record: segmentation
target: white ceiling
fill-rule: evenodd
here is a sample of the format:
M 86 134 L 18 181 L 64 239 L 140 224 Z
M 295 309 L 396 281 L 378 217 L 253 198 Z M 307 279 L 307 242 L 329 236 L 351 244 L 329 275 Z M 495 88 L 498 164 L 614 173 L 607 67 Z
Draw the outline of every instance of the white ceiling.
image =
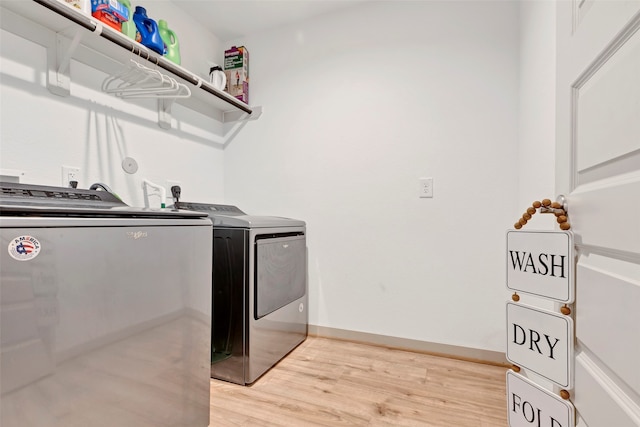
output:
M 336 11 L 362 3 L 368 0 L 207 0 L 172 0 L 195 20 L 206 26 L 222 41 L 226 41 L 242 37 L 249 34 L 274 28 Z

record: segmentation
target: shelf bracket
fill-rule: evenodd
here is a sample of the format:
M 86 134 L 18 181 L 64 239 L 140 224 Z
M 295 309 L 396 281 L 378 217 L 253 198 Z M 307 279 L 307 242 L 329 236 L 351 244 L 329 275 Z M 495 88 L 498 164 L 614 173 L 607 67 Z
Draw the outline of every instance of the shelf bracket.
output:
M 55 45 L 48 47 L 47 52 L 48 71 L 47 76 L 47 87 L 51 93 L 60 96 L 70 96 L 70 62 L 73 54 L 80 42 L 82 35 L 82 31 L 79 27 L 75 32 L 72 39 L 63 36 L 59 33 L 56 33 L 54 41 Z
M 158 124 L 160 128 L 165 129 L 171 129 L 172 125 L 172 121 L 171 110 L 172 105 L 176 98 L 158 98 Z
M 223 148 L 226 148 L 240 131 L 249 121 L 256 120 L 262 115 L 263 110 L 263 106 L 252 107 L 252 113 L 249 115 L 248 113 L 240 111 L 228 112 L 223 113 L 223 124 L 224 136 L 222 140 L 222 144 Z
M 252 108 L 252 112 L 253 113 L 249 114 L 243 111 L 232 111 L 223 113 L 223 123 L 226 123 L 256 120 L 261 116 L 262 112 L 262 106 L 257 106 Z

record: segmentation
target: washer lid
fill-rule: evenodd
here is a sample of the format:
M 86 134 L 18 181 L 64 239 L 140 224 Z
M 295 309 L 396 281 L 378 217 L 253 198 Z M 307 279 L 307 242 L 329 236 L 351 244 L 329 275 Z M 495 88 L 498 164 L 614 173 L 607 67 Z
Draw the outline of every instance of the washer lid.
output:
M 206 214 L 198 212 L 162 209 L 130 207 L 115 195 L 107 191 L 90 190 L 4 182 L 0 182 L 0 216 L 11 216 L 90 217 L 164 218 L 193 218 L 206 217 Z

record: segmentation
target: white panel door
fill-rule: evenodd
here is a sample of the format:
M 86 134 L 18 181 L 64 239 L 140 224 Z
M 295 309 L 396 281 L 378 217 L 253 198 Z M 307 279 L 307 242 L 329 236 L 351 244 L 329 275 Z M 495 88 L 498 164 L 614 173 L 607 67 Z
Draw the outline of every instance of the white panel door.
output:
M 559 0 L 557 6 L 557 52 L 558 56 L 557 107 L 557 191 L 567 196 L 569 216 L 575 238 L 577 259 L 575 316 L 576 342 L 575 387 L 571 397 L 577 411 L 579 426 L 598 427 L 640 427 L 640 0 L 623 1 L 611 0 Z

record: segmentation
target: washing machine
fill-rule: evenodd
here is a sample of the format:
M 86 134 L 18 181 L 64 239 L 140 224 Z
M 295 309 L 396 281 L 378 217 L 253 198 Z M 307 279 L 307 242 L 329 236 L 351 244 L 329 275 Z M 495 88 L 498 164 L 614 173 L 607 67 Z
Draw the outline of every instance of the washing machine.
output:
M 206 212 L 213 223 L 212 335 L 211 356 L 211 377 L 243 385 L 251 384 L 306 339 L 308 328 L 307 293 L 308 284 L 307 269 L 306 225 L 304 221 L 281 217 L 248 215 L 236 206 L 185 202 L 175 202 L 176 207 L 182 210 Z
M 0 182 L 0 424 L 4 427 L 47 427 L 111 425 L 120 427 L 209 426 L 210 374 L 209 369 L 211 326 L 212 225 L 206 215 L 197 212 L 129 207 L 111 192 L 80 189 Z

